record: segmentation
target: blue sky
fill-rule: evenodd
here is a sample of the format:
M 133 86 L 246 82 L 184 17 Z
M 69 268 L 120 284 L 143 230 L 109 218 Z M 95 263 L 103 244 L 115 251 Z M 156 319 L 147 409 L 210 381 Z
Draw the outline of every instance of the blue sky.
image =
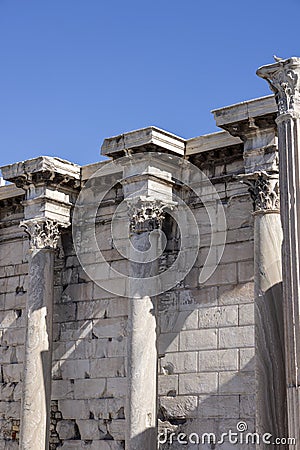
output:
M 0 0 L 0 165 L 43 155 L 58 156 L 84 165 L 100 159 L 100 148 L 103 138 L 151 125 L 155 125 L 186 138 L 216 131 L 210 109 L 269 94 L 267 83 L 257 77 L 254 72 L 261 65 L 272 62 L 273 53 L 282 57 L 300 56 L 299 28 L 300 0 L 254 0 L 250 2 L 233 0 L 139 1 L 100 0 Z

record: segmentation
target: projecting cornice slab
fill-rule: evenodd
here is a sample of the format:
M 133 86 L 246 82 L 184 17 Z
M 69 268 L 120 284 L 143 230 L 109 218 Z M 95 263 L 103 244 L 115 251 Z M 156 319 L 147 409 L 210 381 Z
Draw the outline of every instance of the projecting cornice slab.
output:
M 241 138 L 232 136 L 226 131 L 221 131 L 197 137 L 187 140 L 186 145 L 186 155 L 188 156 L 219 149 L 223 148 L 227 148 L 232 146 L 237 145 L 242 143 Z
M 263 116 L 275 115 L 278 111 L 274 95 L 262 97 L 252 100 L 246 101 L 210 111 L 214 114 L 217 126 L 223 128 L 227 124 L 238 122 L 246 121 L 250 119 Z
M 18 188 L 13 184 L 8 184 L 10 185 L 1 186 L 0 189 L 0 201 L 10 199 L 16 197 L 23 196 L 25 195 L 25 191 L 22 189 Z
M 70 162 L 54 157 L 43 156 L 16 163 L 10 165 L 2 166 L 1 169 L 4 179 L 15 183 L 18 187 L 22 187 L 24 184 L 29 183 L 34 179 L 41 178 L 47 179 L 53 181 L 55 177 L 65 183 L 77 183 L 80 179 L 80 166 Z
M 173 134 L 152 126 L 105 139 L 101 148 L 101 154 L 115 158 L 123 155 L 128 152 L 155 151 L 168 152 L 183 156 L 185 151 L 185 146 L 186 140 Z

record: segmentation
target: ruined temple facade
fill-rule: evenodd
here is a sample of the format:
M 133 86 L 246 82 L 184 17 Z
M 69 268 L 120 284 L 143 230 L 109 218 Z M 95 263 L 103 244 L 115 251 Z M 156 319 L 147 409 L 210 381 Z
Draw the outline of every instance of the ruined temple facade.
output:
M 186 449 L 275 448 L 273 444 L 214 442 L 213 434 L 218 437 L 230 430 L 298 439 L 295 446 L 281 441 L 277 448 L 300 448 L 298 374 L 299 316 L 299 229 L 300 187 L 299 178 L 300 58 L 292 58 L 259 68 L 258 75 L 269 82 L 274 94 L 214 110 L 213 114 L 220 131 L 187 140 L 153 126 L 104 140 L 101 151 L 105 160 L 84 167 L 53 157 L 41 157 L 2 167 L 2 176 L 8 183 L 0 187 L 0 412 L 0 449 L 45 450 L 51 449 L 128 450 L 181 449 L 178 434 L 201 436 L 199 443 L 187 442 Z M 201 435 L 212 433 L 202 444 Z

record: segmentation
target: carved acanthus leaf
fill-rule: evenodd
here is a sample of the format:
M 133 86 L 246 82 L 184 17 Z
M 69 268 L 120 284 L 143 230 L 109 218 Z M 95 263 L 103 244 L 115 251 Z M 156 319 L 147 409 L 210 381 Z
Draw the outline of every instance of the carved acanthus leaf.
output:
M 59 229 L 60 225 L 59 223 L 50 219 L 42 218 L 33 219 L 22 221 L 19 225 L 24 228 L 30 239 L 30 245 L 31 249 L 38 249 L 49 248 L 54 249 L 56 248 L 60 233 Z
M 242 181 L 249 186 L 249 192 L 253 202 L 253 206 L 254 212 L 266 212 L 271 211 L 278 212 L 280 208 L 280 204 L 279 183 L 278 176 L 271 176 L 265 173 L 260 173 L 253 177 L 246 178 Z
M 130 226 L 131 232 L 138 233 L 155 230 L 161 228 L 165 215 L 165 210 L 169 205 L 159 200 L 145 199 L 140 198 L 137 200 L 134 199 L 126 201 L 128 202 L 130 221 Z
M 278 107 L 279 114 L 284 114 L 295 109 L 295 104 L 300 105 L 300 62 L 299 58 L 289 58 L 291 59 L 278 61 L 274 64 L 268 65 L 262 67 L 257 71 L 257 75 L 265 79 L 269 84 L 272 91 L 274 92 Z

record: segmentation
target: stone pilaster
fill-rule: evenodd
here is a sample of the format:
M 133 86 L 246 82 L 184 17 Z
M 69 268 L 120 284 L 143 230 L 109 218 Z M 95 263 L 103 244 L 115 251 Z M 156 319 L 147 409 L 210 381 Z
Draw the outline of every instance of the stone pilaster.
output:
M 283 294 L 284 316 L 285 354 L 286 378 L 288 413 L 288 428 L 289 436 L 297 439 L 296 448 L 300 448 L 300 415 L 299 382 L 299 368 L 300 330 L 299 326 L 300 274 L 300 224 L 299 220 L 300 200 L 300 169 L 299 165 L 300 155 L 300 143 L 299 139 L 300 127 L 300 92 L 300 58 L 291 58 L 290 59 L 277 61 L 276 63 L 261 67 L 257 72 L 258 76 L 266 79 L 275 95 L 278 107 L 278 116 L 276 120 L 278 131 L 279 166 L 281 217 L 283 232 L 282 260 L 283 264 Z

